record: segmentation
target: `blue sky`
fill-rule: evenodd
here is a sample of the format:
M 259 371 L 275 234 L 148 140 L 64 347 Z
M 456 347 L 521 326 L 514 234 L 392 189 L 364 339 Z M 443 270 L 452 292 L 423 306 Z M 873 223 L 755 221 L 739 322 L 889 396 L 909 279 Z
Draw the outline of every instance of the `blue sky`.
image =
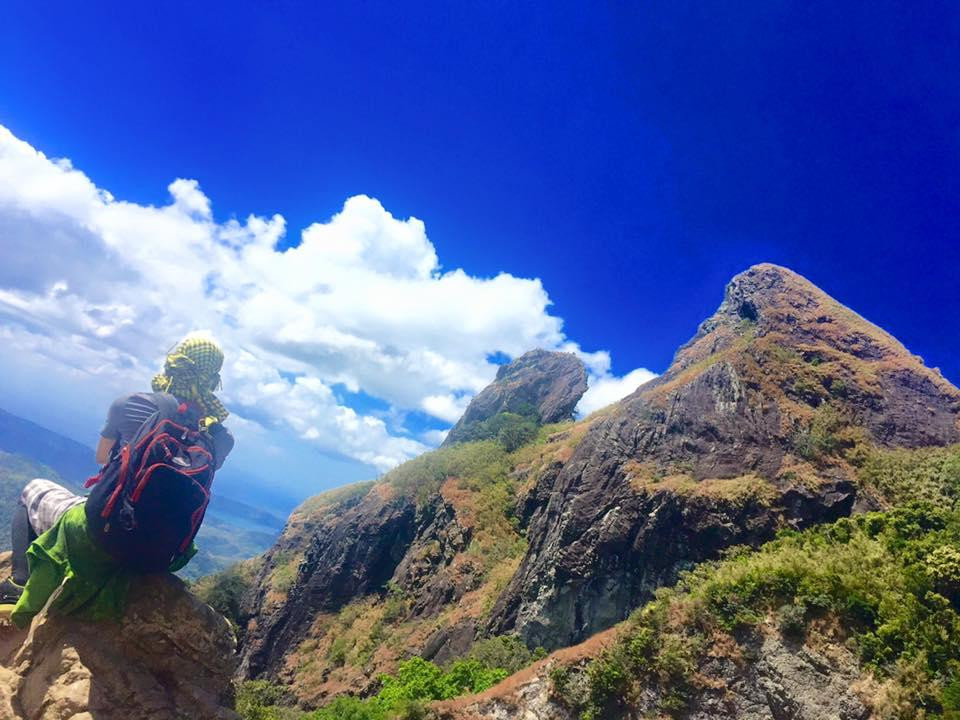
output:
M 207 224 L 280 214 L 286 221 L 280 247 L 300 244 L 302 230 L 342 212 L 347 199 L 361 194 L 379 202 L 383 227 L 404 234 L 408 218 L 422 220 L 438 273 L 462 268 L 476 303 L 493 304 L 481 281 L 508 272 L 510 292 L 536 306 L 530 316 L 499 315 L 470 359 L 459 358 L 470 377 L 405 398 L 398 388 L 376 387 L 375 372 L 349 379 L 336 367 L 318 375 L 339 406 L 384 421 L 387 434 L 429 445 L 425 432 L 442 429 L 492 366 L 475 358 L 533 339 L 575 344 L 585 353 L 609 351 L 610 367 L 595 366 L 595 375 L 611 381 L 641 367 L 658 373 L 718 303 L 728 277 L 758 261 L 790 266 L 893 334 L 955 382 L 960 381 L 958 264 L 960 101 L 960 8 L 953 3 L 674 3 L 581 3 L 263 3 L 67 4 L 7 3 L 0 31 L 0 126 L 48 157 L 68 157 L 95 187 L 137 206 L 168 207 L 175 178 L 195 179 L 212 208 Z M 274 429 L 293 473 L 315 457 L 296 431 Z M 322 441 L 323 460 L 308 474 L 350 479 L 370 472 L 370 466 L 330 459 Z M 318 357 L 284 347 L 284 379 L 309 371 Z M 132 372 L 148 366 L 151 352 L 128 341 L 110 346 L 134 357 Z M 77 433 L 76 414 L 45 406 L 34 412 Z M 196 218 L 202 202 L 189 186 L 179 186 L 178 206 Z M 411 235 L 407 262 L 429 259 L 430 249 Z M 427 349 L 451 359 L 420 330 L 409 357 Z M 12 409 L 29 409 L 29 390 L 21 389 Z M 34 383 L 30 368 L 18 367 L 24 389 Z M 538 306 L 535 281 L 553 304 Z M 394 341 L 363 336 L 387 348 Z M 33 226 L 30 243 L 44 235 Z

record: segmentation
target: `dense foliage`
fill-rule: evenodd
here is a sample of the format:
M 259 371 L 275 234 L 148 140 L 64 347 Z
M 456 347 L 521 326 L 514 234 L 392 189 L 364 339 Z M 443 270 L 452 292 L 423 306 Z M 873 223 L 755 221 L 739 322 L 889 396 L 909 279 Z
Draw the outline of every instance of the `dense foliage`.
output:
M 445 670 L 421 658 L 414 657 L 399 664 L 396 674 L 381 676 L 381 690 L 377 695 L 365 700 L 352 697 L 339 697 L 327 706 L 312 712 L 301 712 L 285 705 L 288 700 L 282 688 L 263 681 L 246 682 L 239 687 L 237 698 L 237 710 L 243 720 L 396 720 L 412 720 L 425 716 L 424 703 L 435 700 L 449 699 L 465 693 L 481 692 L 507 677 L 509 673 L 506 669 L 493 667 L 475 658 L 459 660 Z
M 259 559 L 255 558 L 244 562 L 236 564 L 224 571 L 201 579 L 190 588 L 202 600 L 223 615 L 235 626 L 239 625 L 239 621 L 242 599 L 254 583 L 256 571 L 259 567 Z
M 586 683 L 575 693 L 564 670 L 555 671 L 553 681 L 560 695 L 582 708 L 583 718 L 617 717 L 624 708 L 637 705 L 643 688 L 657 688 L 657 711 L 673 715 L 683 710 L 699 681 L 697 670 L 716 637 L 736 630 L 740 635 L 774 616 L 783 634 L 804 635 L 811 620 L 834 617 L 840 620 L 866 667 L 891 683 L 874 708 L 882 719 L 960 718 L 960 551 L 960 513 L 920 503 L 883 513 L 871 513 L 799 533 L 789 532 L 755 552 L 734 553 L 724 561 L 703 564 L 683 577 L 675 588 L 659 590 L 657 599 L 635 613 L 616 644 L 586 667 Z
M 531 411 L 523 414 L 515 412 L 500 412 L 487 419 L 477 423 L 465 429 L 462 437 L 462 441 L 496 440 L 506 451 L 511 452 L 534 439 L 540 426 L 539 418 L 535 410 L 531 407 Z
M 919 500 L 927 501 L 933 504 L 955 507 L 960 495 L 960 444 L 944 448 L 938 447 L 910 450 L 861 450 L 850 457 L 859 467 L 859 475 L 864 484 L 880 494 L 891 503 L 898 504 Z

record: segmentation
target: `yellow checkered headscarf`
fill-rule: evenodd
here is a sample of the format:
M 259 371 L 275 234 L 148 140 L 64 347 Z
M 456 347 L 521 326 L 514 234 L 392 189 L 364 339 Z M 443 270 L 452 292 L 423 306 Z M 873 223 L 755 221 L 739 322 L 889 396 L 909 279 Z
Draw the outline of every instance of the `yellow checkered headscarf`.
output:
M 220 386 L 220 371 L 224 358 L 222 350 L 211 340 L 197 337 L 184 340 L 167 356 L 163 372 L 153 378 L 152 387 L 155 392 L 168 392 L 184 402 L 195 402 L 201 409 L 205 417 L 201 424 L 205 426 L 225 420 L 229 413 L 212 391 Z

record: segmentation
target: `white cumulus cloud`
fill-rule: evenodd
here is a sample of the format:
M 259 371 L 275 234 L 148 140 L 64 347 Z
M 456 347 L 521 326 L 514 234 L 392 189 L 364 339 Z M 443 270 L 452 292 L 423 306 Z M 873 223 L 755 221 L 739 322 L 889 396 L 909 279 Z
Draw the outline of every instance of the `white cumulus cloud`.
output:
M 585 412 L 651 373 L 640 369 L 620 379 L 610 376 L 607 352 L 585 353 L 562 332 L 562 320 L 549 312 L 550 300 L 539 279 L 520 278 L 507 273 L 485 278 L 443 268 L 421 219 L 395 217 L 376 199 L 361 195 L 348 198 L 340 212 L 303 230 L 293 248 L 277 249 L 288 230 L 282 215 L 216 222 L 210 201 L 196 180 L 178 178 L 169 185 L 170 203 L 157 207 L 125 202 L 95 184 L 68 161 L 50 159 L 0 126 L 0 329 L 7 353 L 39 358 L 47 382 L 99 381 L 120 392 L 142 386 L 157 368 L 170 344 L 189 332 L 204 327 L 218 336 L 227 354 L 222 397 L 244 426 L 279 429 L 326 451 L 384 470 L 440 441 L 444 431 L 409 432 L 339 402 L 333 388 L 336 384 L 386 403 L 396 417 L 415 411 L 452 425 L 473 395 L 493 378 L 497 367 L 487 359 L 498 354 L 514 357 L 536 347 L 577 351 L 589 368 L 593 384 L 579 407 Z
M 584 416 L 613 403 L 632 393 L 641 385 L 656 377 L 655 373 L 639 367 L 622 377 L 613 376 L 608 373 L 599 376 L 593 375 L 588 378 L 588 389 L 577 405 L 577 415 Z

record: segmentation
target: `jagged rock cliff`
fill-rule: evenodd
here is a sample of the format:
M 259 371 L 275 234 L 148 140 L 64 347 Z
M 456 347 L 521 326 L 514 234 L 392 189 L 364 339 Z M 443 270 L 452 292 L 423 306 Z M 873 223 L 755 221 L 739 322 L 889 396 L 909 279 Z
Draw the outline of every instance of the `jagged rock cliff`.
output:
M 20 631 L 8 626 L 0 629 L 0 718 L 14 720 L 129 720 L 141 718 L 155 720 L 229 720 L 237 717 L 232 710 L 232 678 L 236 665 L 234 634 L 226 620 L 188 592 L 181 581 L 170 575 L 144 577 L 133 583 L 127 612 L 120 622 L 88 622 L 41 612 L 28 630 Z
M 493 384 L 472 402 L 450 443 L 370 482 L 313 497 L 295 511 L 277 545 L 251 566 L 254 579 L 239 608 L 240 656 L 228 623 L 169 576 L 148 577 L 134 584 L 129 611 L 120 623 L 88 623 L 41 613 L 27 634 L 8 630 L 0 639 L 0 718 L 232 718 L 230 679 L 268 677 L 285 682 L 302 706 L 317 706 L 336 693 L 373 693 L 380 672 L 392 672 L 399 660 L 417 655 L 442 663 L 463 656 L 483 637 L 517 633 L 530 647 L 565 648 L 480 696 L 433 707 L 439 718 L 574 718 L 581 708 L 608 706 L 559 692 L 551 667 L 603 688 L 585 669 L 609 641 L 621 643 L 620 695 L 612 695 L 619 717 L 638 717 L 676 706 L 672 677 L 629 642 L 646 638 L 642 612 L 615 641 L 613 627 L 684 571 L 734 545 L 761 546 L 782 528 L 803 528 L 883 505 L 891 498 L 858 474 L 865 456 L 960 443 L 960 392 L 889 336 L 787 269 L 761 264 L 732 279 L 719 309 L 678 352 L 668 372 L 607 409 L 574 423 L 569 417 L 586 387 L 584 367 L 573 355 L 535 351 L 502 368 Z M 835 602 L 818 590 L 816 617 L 795 594 L 768 600 L 800 604 L 756 606 L 747 624 L 716 620 L 730 605 L 724 597 L 710 620 L 695 617 L 696 602 L 661 607 L 677 645 L 664 651 L 672 662 L 681 646 L 685 677 L 682 718 L 852 720 L 869 717 L 880 690 L 848 642 L 846 596 Z M 905 593 L 897 602 L 878 596 L 853 608 L 879 614 L 899 603 L 923 612 L 960 606 L 960 574 L 955 563 L 960 521 L 921 516 L 930 547 L 919 541 L 894 584 Z M 839 550 L 853 531 L 891 566 L 908 535 L 877 539 L 884 519 L 871 514 L 821 530 Z M 945 706 L 940 665 L 925 669 L 931 707 Z M 957 450 L 922 456 L 951 478 Z M 959 622 L 954 645 L 949 631 L 924 635 L 937 648 L 960 648 Z M 860 564 L 859 546 L 845 548 L 847 570 Z M 956 499 L 955 479 L 929 496 Z M 800 636 L 784 631 L 783 617 L 803 626 Z M 799 544 L 791 562 L 811 554 Z M 889 527 L 913 528 L 903 517 Z
M 678 352 L 668 372 L 618 403 L 579 422 L 550 426 L 525 447 L 504 449 L 492 441 L 463 443 L 455 432 L 445 447 L 397 469 L 376 485 L 360 487 L 346 497 L 319 499 L 298 511 L 278 545 L 266 557 L 258 583 L 245 602 L 242 676 L 275 677 L 291 684 L 302 702 L 315 705 L 331 694 L 372 690 L 377 673 L 391 670 L 398 659 L 417 654 L 440 661 L 463 655 L 478 637 L 517 633 L 532 647 L 563 648 L 612 626 L 685 569 L 735 544 L 760 545 L 781 529 L 829 521 L 882 502 L 863 489 L 849 458 L 868 448 L 940 446 L 960 441 L 960 392 L 891 337 L 789 270 L 761 264 L 732 279 L 719 309 Z M 458 427 L 462 433 L 506 412 L 523 416 L 534 406 L 541 420 L 568 417 L 583 390 L 583 370 L 565 356 L 535 353 L 521 357 L 473 402 Z
M 465 498 L 471 494 L 442 472 L 427 467 L 407 480 L 394 481 L 393 475 L 375 485 L 364 484 L 351 491 L 335 491 L 311 500 L 295 512 L 279 542 L 266 556 L 255 585 L 245 601 L 241 675 L 247 677 L 273 676 L 291 672 L 291 652 L 314 633 L 323 634 L 317 623 L 324 623 L 352 600 L 369 596 L 382 598 L 388 584 L 404 597 L 404 618 L 411 621 L 435 617 L 483 583 L 482 562 L 468 554 L 476 522 Z M 501 413 L 536 411 L 536 423 L 568 419 L 587 386 L 584 364 L 572 354 L 533 351 L 500 368 L 494 383 L 476 397 L 458 427 L 469 429 Z M 464 623 L 429 634 L 416 633 L 404 651 L 443 659 L 472 644 L 476 623 L 469 617 Z M 375 679 L 372 672 L 348 674 L 322 691 L 321 695 L 342 684 L 369 686 Z M 278 570 L 296 577 L 276 591 Z
M 541 477 L 523 504 L 530 550 L 495 609 L 487 632 L 518 631 L 530 644 L 556 648 L 579 641 L 623 618 L 658 586 L 671 581 L 681 566 L 708 558 L 727 545 L 762 542 L 784 525 L 799 527 L 849 514 L 858 499 L 853 470 L 833 451 L 860 440 L 887 446 L 944 445 L 960 441 L 960 392 L 888 334 L 857 316 L 795 273 L 773 265 L 759 265 L 732 279 L 719 310 L 679 352 L 668 371 L 616 405 L 608 417 L 593 427 L 567 462 Z
M 463 416 L 450 431 L 443 444 L 447 445 L 471 439 L 471 430 L 484 421 L 506 412 L 524 416 L 535 416 L 538 422 L 545 424 L 572 419 L 575 407 L 587 389 L 587 375 L 583 364 L 573 353 L 561 353 L 533 350 L 500 367 L 494 381 L 471 400 Z

